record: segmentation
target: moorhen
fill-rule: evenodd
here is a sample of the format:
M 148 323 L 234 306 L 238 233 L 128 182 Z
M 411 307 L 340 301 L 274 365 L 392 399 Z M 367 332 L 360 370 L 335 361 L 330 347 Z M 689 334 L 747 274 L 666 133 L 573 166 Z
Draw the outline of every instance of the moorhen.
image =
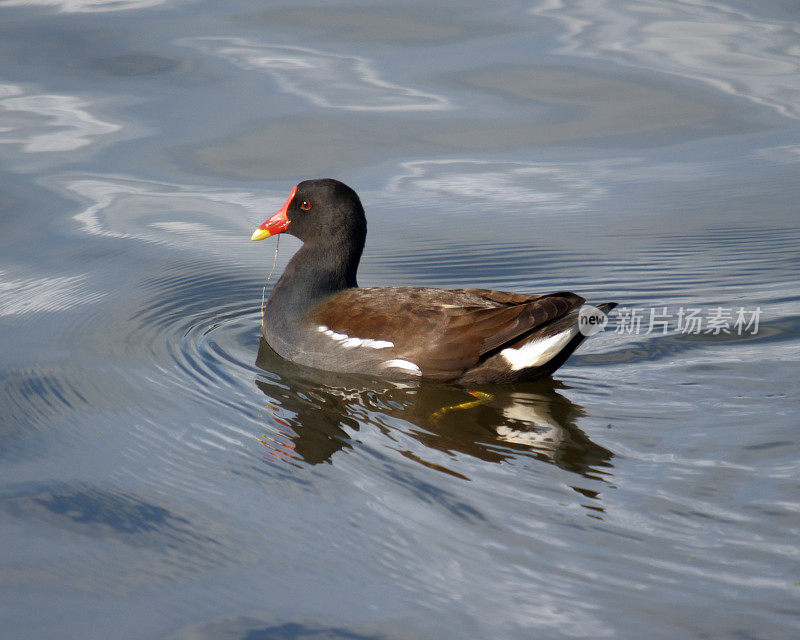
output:
M 255 230 L 251 240 L 260 240 L 286 231 L 303 241 L 274 288 L 263 311 L 261 336 L 278 355 L 294 363 L 330 371 L 356 373 L 402 380 L 426 380 L 461 383 L 494 383 L 533 380 L 550 374 L 564 363 L 586 336 L 579 329 L 579 310 L 585 299 L 571 292 L 530 295 L 481 289 L 444 289 L 413 287 L 357 287 L 356 273 L 366 238 L 366 217 L 356 191 L 333 178 L 302 181 L 293 189 L 282 208 Z M 596 307 L 604 314 L 617 303 L 605 303 Z

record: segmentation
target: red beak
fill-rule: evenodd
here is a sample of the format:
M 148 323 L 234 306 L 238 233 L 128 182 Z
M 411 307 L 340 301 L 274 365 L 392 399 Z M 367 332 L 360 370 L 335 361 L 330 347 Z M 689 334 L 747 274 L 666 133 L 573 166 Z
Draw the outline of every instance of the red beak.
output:
M 290 223 L 287 214 L 288 209 L 296 193 L 297 188 L 295 185 L 288 198 L 280 210 L 258 227 L 251 236 L 251 240 L 256 241 L 260 240 L 285 232 Z

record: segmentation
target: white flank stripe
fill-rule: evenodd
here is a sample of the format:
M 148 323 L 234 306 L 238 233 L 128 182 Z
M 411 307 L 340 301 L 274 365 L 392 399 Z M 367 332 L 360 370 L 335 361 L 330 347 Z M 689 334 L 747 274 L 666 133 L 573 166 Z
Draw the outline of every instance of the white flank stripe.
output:
M 400 359 L 392 359 L 394 360 L 389 360 L 382 363 L 382 367 L 387 367 L 402 369 L 410 372 L 416 375 L 421 375 L 421 371 L 419 367 L 412 362 L 406 360 Z
M 510 348 L 503 349 L 500 353 L 506 360 L 514 371 L 518 370 L 543 365 L 558 354 L 578 332 L 577 326 L 547 338 L 531 341 L 516 349 Z
M 324 325 L 320 325 L 317 330 L 337 341 L 345 348 L 353 348 L 361 346 L 377 349 L 393 347 L 394 343 L 390 341 L 370 339 L 363 339 L 355 337 L 350 337 L 345 334 L 335 332 Z

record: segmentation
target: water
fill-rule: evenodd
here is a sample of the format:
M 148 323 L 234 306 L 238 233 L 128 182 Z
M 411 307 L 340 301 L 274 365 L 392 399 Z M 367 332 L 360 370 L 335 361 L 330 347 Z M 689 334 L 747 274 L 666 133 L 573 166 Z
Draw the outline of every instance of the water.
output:
M 800 635 L 797 365 L 800 356 L 798 182 L 800 155 L 800 26 L 793 3 L 618 2 L 442 3 L 314 3 L 4 0 L 0 4 L 0 247 L 0 531 L 0 587 L 4 638 L 551 638 L 788 638 Z M 477 286 L 525 292 L 568 289 L 645 313 L 641 332 L 627 331 L 620 313 L 549 381 L 480 390 L 429 386 L 415 389 L 297 369 L 258 349 L 259 304 L 275 241 L 249 243 L 250 234 L 303 178 L 331 175 L 357 188 L 367 208 L 370 232 L 360 275 L 361 285 Z M 695 307 L 707 323 L 715 310 L 761 310 L 758 332 L 679 333 L 678 312 Z M 646 330 L 653 311 L 667 314 L 669 331 Z M 276 268 L 281 270 L 298 244 L 283 238 Z

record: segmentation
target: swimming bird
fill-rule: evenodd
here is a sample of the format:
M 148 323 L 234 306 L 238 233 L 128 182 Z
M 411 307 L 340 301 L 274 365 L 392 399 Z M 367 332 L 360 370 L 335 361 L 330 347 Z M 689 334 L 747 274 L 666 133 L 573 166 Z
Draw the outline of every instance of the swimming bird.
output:
M 328 178 L 303 181 L 293 188 L 282 208 L 257 228 L 250 239 L 259 240 L 285 232 L 299 238 L 303 244 L 289 262 L 263 309 L 261 336 L 284 360 L 328 371 L 364 374 L 398 380 L 421 380 L 469 384 L 527 381 L 547 376 L 560 367 L 586 337 L 579 327 L 583 297 L 567 291 L 534 295 L 479 289 L 443 289 L 419 287 L 358 287 L 357 272 L 366 237 L 367 225 L 364 209 L 356 191 L 341 182 Z M 592 308 L 595 312 L 605 314 L 617 304 L 610 301 Z

